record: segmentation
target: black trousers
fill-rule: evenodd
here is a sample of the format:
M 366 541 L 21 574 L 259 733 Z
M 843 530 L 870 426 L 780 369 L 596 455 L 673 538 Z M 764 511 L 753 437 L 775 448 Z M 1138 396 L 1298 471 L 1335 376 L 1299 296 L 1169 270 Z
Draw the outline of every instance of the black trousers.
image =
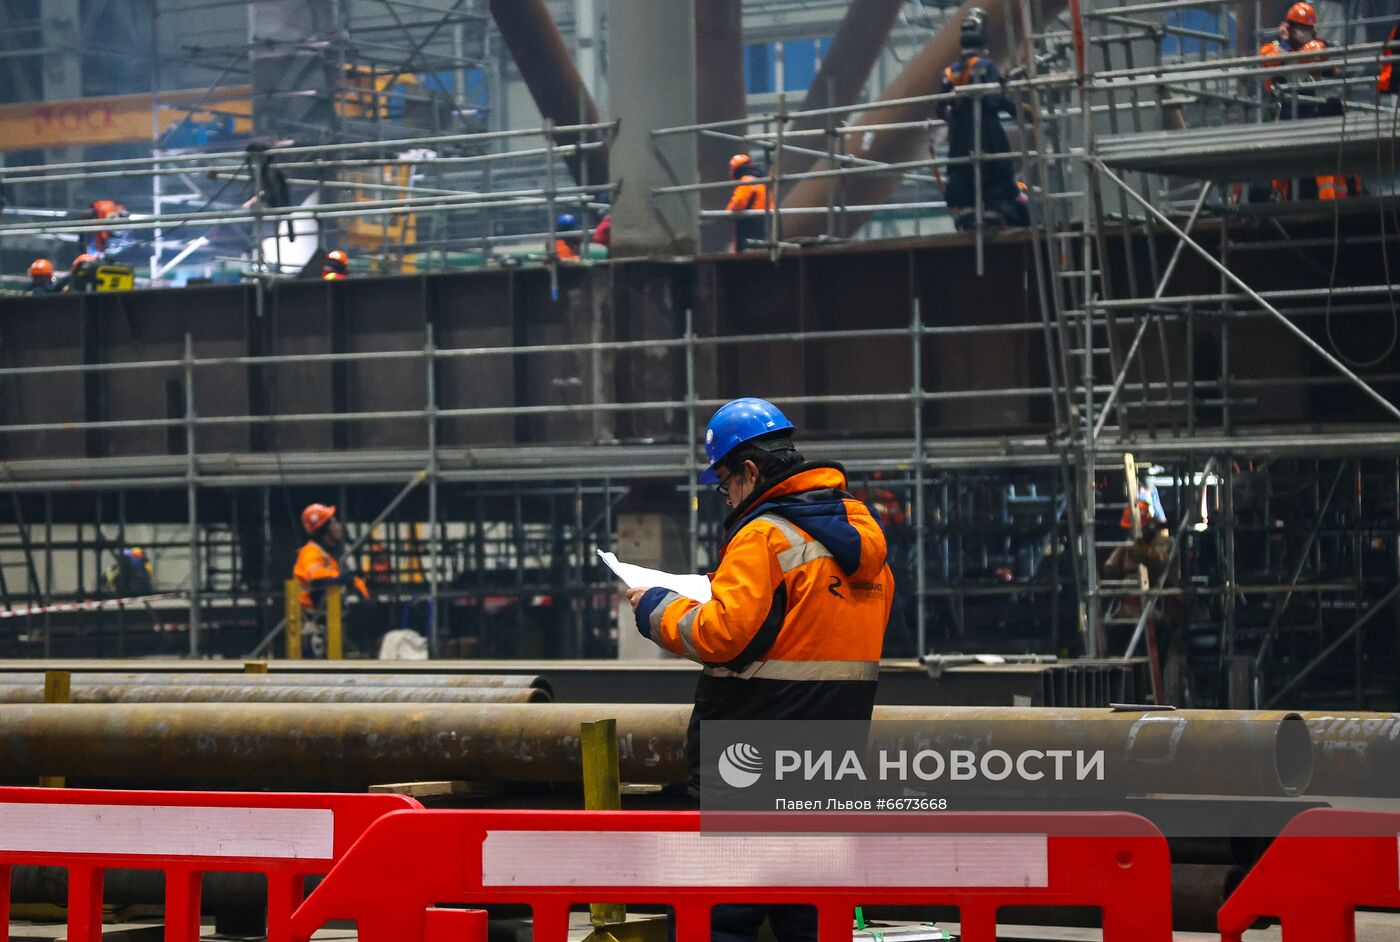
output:
M 712 911 L 712 942 L 754 942 L 765 918 L 769 920 L 777 942 L 816 942 L 818 920 L 816 907 L 807 905 L 727 904 L 715 906 Z

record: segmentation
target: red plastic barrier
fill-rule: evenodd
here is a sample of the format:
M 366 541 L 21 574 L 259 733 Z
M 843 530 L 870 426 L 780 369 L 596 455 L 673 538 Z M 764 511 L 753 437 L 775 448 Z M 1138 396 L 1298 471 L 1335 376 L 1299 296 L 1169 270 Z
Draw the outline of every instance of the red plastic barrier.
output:
M 392 794 L 307 794 L 144 792 L 41 788 L 0 788 L 0 924 L 9 925 L 10 871 L 14 865 L 60 866 L 68 869 L 68 942 L 100 942 L 102 919 L 103 873 L 110 869 L 151 869 L 164 871 L 166 882 L 165 942 L 198 942 L 201 878 L 205 872 L 250 872 L 266 874 L 268 886 L 268 942 L 288 942 L 291 914 L 302 901 L 305 876 L 327 873 L 374 821 L 391 812 L 422 807 L 414 799 Z
M 564 942 L 570 906 L 588 903 L 664 904 L 674 907 L 678 942 L 699 942 L 710 938 L 710 906 L 722 903 L 805 903 L 817 905 L 822 942 L 850 942 L 854 906 L 882 904 L 938 904 L 959 906 L 964 942 L 995 942 L 996 912 L 1002 906 L 1100 906 L 1106 942 L 1171 942 L 1170 868 L 1166 839 L 1145 819 L 1124 813 L 755 816 L 743 832 L 704 830 L 698 812 L 418 811 L 391 814 L 375 823 L 292 917 L 292 938 L 303 942 L 329 920 L 355 920 L 361 942 L 408 942 L 453 934 L 459 942 L 485 940 L 464 920 L 444 930 L 452 910 L 432 909 L 440 904 L 524 904 L 532 907 L 536 942 Z
M 1400 814 L 1322 809 L 1303 811 L 1287 825 L 1220 910 L 1219 925 L 1223 942 L 1240 942 L 1242 933 L 1262 916 L 1280 917 L 1283 942 L 1355 942 L 1354 913 L 1359 906 L 1400 907 Z

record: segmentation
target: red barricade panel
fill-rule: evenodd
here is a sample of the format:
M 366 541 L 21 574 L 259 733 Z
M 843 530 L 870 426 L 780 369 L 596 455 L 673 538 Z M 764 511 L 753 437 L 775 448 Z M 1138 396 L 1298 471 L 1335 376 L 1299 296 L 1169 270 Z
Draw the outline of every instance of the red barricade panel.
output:
M 1284 942 L 1355 942 L 1354 914 L 1358 907 L 1400 908 L 1400 813 L 1345 811 L 1322 808 L 1302 812 L 1287 825 L 1220 910 L 1219 925 L 1223 942 L 1240 942 L 1243 932 L 1262 916 L 1280 918 Z
M 803 903 L 817 905 L 822 939 L 850 940 L 854 906 L 882 904 L 938 904 L 958 906 L 965 942 L 995 942 L 996 909 L 1007 905 L 1098 906 L 1103 910 L 1105 942 L 1171 942 L 1170 867 L 1165 839 L 1146 820 L 1130 814 L 1013 814 L 753 816 L 742 832 L 701 830 L 699 812 L 417 811 L 391 814 L 377 822 L 297 911 L 292 922 L 292 938 L 303 941 L 329 920 L 355 920 L 362 942 L 402 942 L 426 938 L 425 913 L 437 904 L 521 903 L 532 907 L 538 942 L 564 942 L 570 907 L 588 903 L 664 904 L 675 908 L 678 942 L 708 940 L 710 906 L 723 903 Z
M 101 933 L 103 872 L 109 869 L 154 869 L 166 873 L 166 941 L 190 942 L 199 938 L 200 878 L 205 872 L 258 872 L 267 876 L 269 942 L 287 940 L 291 913 L 302 902 L 304 877 L 328 872 L 375 820 L 390 812 L 422 808 L 414 799 L 391 794 L 327 794 L 209 793 L 33 788 L 0 788 L 0 903 L 0 918 L 9 929 L 9 869 L 16 865 L 58 866 L 68 868 L 69 942 L 97 942 Z

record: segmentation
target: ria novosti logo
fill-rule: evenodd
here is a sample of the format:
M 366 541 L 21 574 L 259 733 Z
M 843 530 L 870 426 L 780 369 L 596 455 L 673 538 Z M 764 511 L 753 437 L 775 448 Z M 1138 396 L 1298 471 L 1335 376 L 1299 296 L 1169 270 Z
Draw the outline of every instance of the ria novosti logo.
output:
M 731 787 L 740 789 L 749 787 L 756 783 L 761 776 L 763 767 L 762 756 L 759 750 L 751 744 L 741 742 L 732 744 L 722 752 L 717 762 L 718 771 L 723 781 Z

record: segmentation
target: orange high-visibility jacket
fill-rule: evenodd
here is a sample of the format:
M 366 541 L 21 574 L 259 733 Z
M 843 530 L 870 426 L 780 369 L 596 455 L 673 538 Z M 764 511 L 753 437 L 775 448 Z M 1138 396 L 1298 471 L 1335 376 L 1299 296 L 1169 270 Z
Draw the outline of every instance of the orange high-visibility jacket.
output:
M 712 719 L 869 720 L 873 707 L 880 655 L 894 590 L 883 531 L 868 507 L 846 492 L 846 477 L 840 466 L 808 463 L 783 476 L 738 508 L 726 523 L 728 537 L 717 569 L 711 576 L 713 598 L 704 604 L 658 587 L 646 593 L 636 608 L 637 626 L 661 647 L 704 664 L 686 747 L 693 778 L 699 762 L 697 724 Z
M 769 193 L 767 185 L 752 175 L 745 175 L 740 178 L 739 184 L 732 193 L 731 198 L 726 208 L 730 212 L 739 212 L 747 210 L 765 210 L 769 208 Z
M 353 587 L 361 598 L 369 599 L 368 587 L 363 579 L 350 573 L 343 574 L 337 559 L 313 539 L 308 541 L 300 550 L 294 568 L 294 576 L 302 586 L 301 604 L 304 609 L 310 609 L 320 601 L 319 595 L 313 597 L 313 592 L 317 593 L 328 586 L 337 583 L 347 587 Z

